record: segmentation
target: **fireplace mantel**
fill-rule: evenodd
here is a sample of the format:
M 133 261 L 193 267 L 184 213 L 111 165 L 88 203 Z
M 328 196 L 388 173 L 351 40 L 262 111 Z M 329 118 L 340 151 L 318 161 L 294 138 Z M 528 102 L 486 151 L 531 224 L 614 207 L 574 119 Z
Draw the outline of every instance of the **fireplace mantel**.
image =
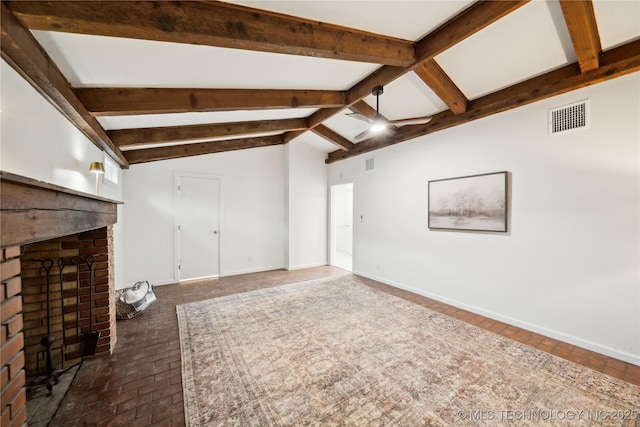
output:
M 120 202 L 97 196 L 72 190 L 59 186 L 6 172 L 0 171 L 0 248 L 22 245 L 83 232 L 114 224 L 117 219 L 117 206 Z

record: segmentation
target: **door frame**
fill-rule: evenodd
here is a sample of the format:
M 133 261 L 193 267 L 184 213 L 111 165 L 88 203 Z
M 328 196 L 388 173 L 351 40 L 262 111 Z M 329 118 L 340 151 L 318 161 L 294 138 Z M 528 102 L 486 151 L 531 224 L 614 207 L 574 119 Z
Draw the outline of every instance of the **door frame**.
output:
M 353 259 L 355 258 L 355 229 L 356 225 L 355 218 L 355 196 L 356 186 L 354 181 L 347 181 L 345 182 L 337 182 L 329 184 L 329 195 L 328 199 L 329 203 L 328 210 L 329 218 L 328 225 L 328 257 L 329 265 L 335 266 L 335 261 L 334 257 L 336 241 L 335 230 L 336 223 L 335 214 L 335 200 L 334 187 L 352 184 L 352 204 L 353 208 L 351 225 L 351 232 L 352 260 L 351 271 L 354 271 Z
M 180 264 L 181 254 L 179 222 L 180 214 L 180 195 L 179 186 L 181 177 L 208 179 L 218 181 L 218 246 L 218 274 L 210 277 L 220 277 L 222 269 L 221 258 L 222 237 L 221 226 L 223 222 L 222 195 L 223 188 L 222 181 L 222 176 L 218 174 L 204 173 L 198 172 L 174 171 L 174 262 L 174 279 L 177 283 L 181 281 L 181 275 Z M 191 279 L 186 279 L 182 281 L 187 281 Z

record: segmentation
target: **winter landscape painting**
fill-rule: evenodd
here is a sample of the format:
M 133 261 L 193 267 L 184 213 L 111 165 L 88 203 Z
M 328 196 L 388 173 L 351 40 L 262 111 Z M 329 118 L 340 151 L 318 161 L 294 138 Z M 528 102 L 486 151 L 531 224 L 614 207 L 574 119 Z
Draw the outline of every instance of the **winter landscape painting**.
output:
M 432 229 L 441 229 L 503 232 L 507 232 L 507 171 L 486 174 L 429 181 L 428 186 L 428 204 L 429 208 L 428 227 Z

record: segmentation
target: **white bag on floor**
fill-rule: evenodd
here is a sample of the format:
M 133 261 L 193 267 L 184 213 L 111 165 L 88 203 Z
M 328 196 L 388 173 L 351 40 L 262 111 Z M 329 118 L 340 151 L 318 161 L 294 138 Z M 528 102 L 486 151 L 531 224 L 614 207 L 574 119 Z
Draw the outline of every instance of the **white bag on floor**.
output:
M 133 313 L 128 313 L 127 318 L 130 318 L 146 309 L 150 304 L 156 300 L 156 297 L 153 291 L 153 287 L 147 281 L 136 282 L 136 284 L 130 288 L 124 289 L 119 296 L 118 301 L 126 306 L 134 309 Z

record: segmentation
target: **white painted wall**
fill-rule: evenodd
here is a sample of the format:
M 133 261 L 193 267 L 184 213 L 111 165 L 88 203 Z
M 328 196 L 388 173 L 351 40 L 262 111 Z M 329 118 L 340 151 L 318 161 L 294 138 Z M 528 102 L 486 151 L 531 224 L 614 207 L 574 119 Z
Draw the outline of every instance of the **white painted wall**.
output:
M 124 286 L 130 286 L 138 281 L 147 280 L 154 284 L 175 283 L 174 259 L 175 255 L 174 229 L 175 225 L 174 172 L 205 173 L 219 175 L 221 180 L 220 253 L 220 275 L 224 276 L 275 269 L 284 267 L 285 204 L 284 195 L 284 147 L 274 146 L 134 165 L 124 173 L 126 184 L 124 195 L 125 204 L 124 215 Z
M 285 174 L 287 182 L 285 191 L 286 197 L 287 222 L 288 226 L 286 237 L 286 267 L 291 270 L 327 264 L 327 167 L 325 163 L 326 153 L 310 145 L 304 134 L 285 145 Z
M 43 181 L 86 193 L 95 194 L 95 175 L 89 172 L 89 164 L 94 161 L 103 161 L 104 153 L 90 141 L 3 60 L 0 63 L 1 140 L 0 163 L 1 170 Z M 118 201 L 122 201 L 122 185 L 107 185 L 100 182 L 100 195 Z
M 95 175 L 89 172 L 89 164 L 94 161 L 103 161 L 104 153 L 90 141 L 2 59 L 0 65 L 0 170 L 42 181 L 85 193 L 95 194 Z M 116 284 L 121 283 L 123 271 L 120 256 L 122 252 L 122 206 L 118 205 L 118 221 L 114 227 L 114 245 L 115 259 L 114 272 Z M 119 171 L 119 184 L 102 183 L 100 176 L 100 196 L 122 202 L 123 196 L 122 171 Z
M 330 184 L 355 181 L 355 213 L 354 272 L 467 309 L 640 365 L 640 128 L 640 73 L 627 76 L 374 152 L 332 164 L 329 170 Z M 427 181 L 504 170 L 512 172 L 511 223 L 507 234 L 436 231 L 427 230 Z M 547 134 L 547 109 L 585 99 L 590 98 L 591 129 L 553 136 Z M 376 170 L 365 172 L 365 159 L 374 156 Z

